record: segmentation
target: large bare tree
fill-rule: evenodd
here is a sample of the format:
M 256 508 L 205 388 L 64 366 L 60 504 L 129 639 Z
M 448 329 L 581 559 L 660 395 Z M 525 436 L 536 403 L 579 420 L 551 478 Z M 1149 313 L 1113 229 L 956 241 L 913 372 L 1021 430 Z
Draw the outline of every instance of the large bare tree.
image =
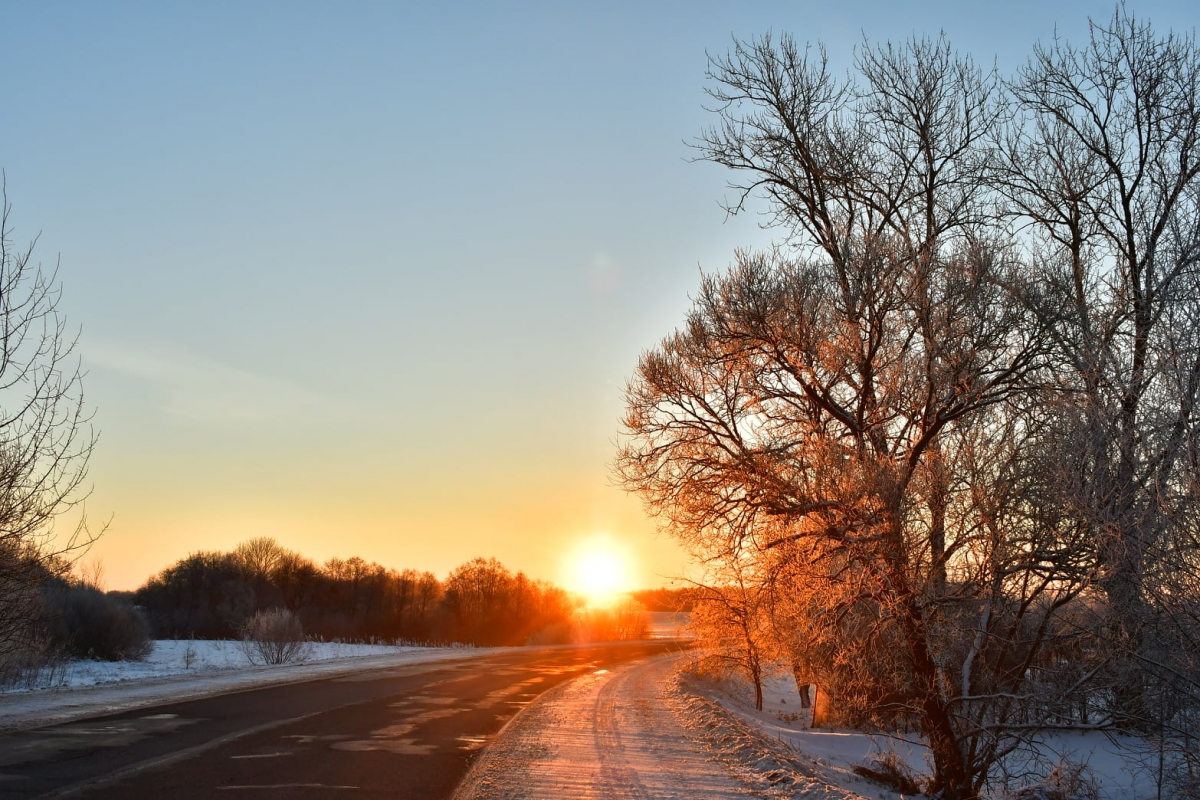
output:
M 743 40 L 709 64 L 718 123 L 697 142 L 701 157 L 732 169 L 732 214 L 761 196 L 784 240 L 770 253 L 740 252 L 728 273 L 706 277 L 684 326 L 643 357 L 629 387 L 617 472 L 674 534 L 711 557 L 758 557 L 793 631 L 805 631 L 792 660 L 869 712 L 915 719 L 933 752 L 932 789 L 949 798 L 977 796 L 997 766 L 1036 730 L 1112 726 L 1137 705 L 1144 676 L 1130 678 L 1121 661 L 1147 661 L 1142 622 L 1169 601 L 1195 612 L 1195 401 L 1200 381 L 1193 270 L 1197 232 L 1195 49 L 1190 39 L 1158 39 L 1120 10 L 1111 27 L 1094 27 L 1090 49 L 1081 54 L 1060 41 L 1040 50 L 1016 82 L 1004 84 L 938 39 L 860 48 L 854 77 L 835 79 L 821 49 L 799 48 L 791 38 Z M 1116 702 L 1096 703 L 1105 686 Z
M 70 531 L 54 531 L 54 520 L 83 500 L 88 460 L 96 440 L 82 393 L 82 374 L 75 350 L 76 339 L 59 310 L 60 290 L 55 271 L 44 271 L 33 259 L 35 240 L 23 247 L 14 244 L 6 191 L 0 214 L 0 667 L 25 653 L 36 616 L 37 588 L 46 577 L 64 566 L 63 555 L 83 549 L 91 540 L 83 523 Z
M 1040 314 L 1057 337 L 1059 402 L 1074 442 L 1064 450 L 1064 498 L 1096 543 L 1102 564 L 1098 582 L 1107 600 L 1109 642 L 1124 653 L 1113 659 L 1112 692 L 1115 709 L 1126 722 L 1140 726 L 1149 713 L 1145 669 L 1158 661 L 1149 637 L 1165 601 L 1179 602 L 1179 566 L 1196 564 L 1195 546 L 1181 520 L 1193 513 L 1197 498 L 1193 453 L 1200 374 L 1200 59 L 1193 36 L 1160 35 L 1122 6 L 1107 24 L 1092 24 L 1088 41 L 1078 48 L 1058 39 L 1040 47 L 1010 86 L 1021 115 L 1005 141 L 1004 189 L 1011 212 L 1029 234 L 1031 255 L 1039 264 L 1043 288 Z

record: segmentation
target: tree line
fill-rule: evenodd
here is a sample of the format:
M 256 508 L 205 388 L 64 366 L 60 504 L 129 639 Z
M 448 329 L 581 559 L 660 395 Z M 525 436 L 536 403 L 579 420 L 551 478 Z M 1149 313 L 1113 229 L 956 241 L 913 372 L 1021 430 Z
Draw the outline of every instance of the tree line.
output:
M 261 639 L 255 627 L 274 620 L 288 627 L 288 644 L 300 644 L 309 639 L 438 645 L 456 643 L 483 646 L 545 645 L 643 639 L 649 632 L 646 608 L 633 597 L 607 608 L 587 609 L 581 599 L 552 584 L 512 572 L 494 558 L 476 558 L 457 567 L 442 581 L 429 572 L 391 569 L 358 557 L 330 559 L 321 565 L 264 536 L 246 541 L 227 552 L 193 552 L 161 571 L 135 591 L 104 591 L 100 563 L 85 568 L 61 556 L 30 554 L 20 566 L 23 592 L 0 597 L 0 609 L 21 613 L 20 625 L 0 656 L 0 685 L 34 685 L 72 659 L 139 660 L 151 654 L 154 639 Z
M 259 611 L 282 607 L 297 615 L 307 635 L 328 639 L 466 643 L 481 646 L 566 643 L 579 640 L 585 633 L 579 619 L 579 601 L 563 589 L 509 570 L 495 559 L 476 558 L 456 568 L 441 582 L 432 573 L 389 568 L 360 558 L 333 558 L 320 565 L 264 536 L 247 541 L 228 552 L 196 552 L 167 567 L 130 595 L 133 603 L 145 613 L 156 638 L 239 638 L 244 624 Z M 586 634 L 589 639 L 638 638 L 613 628 L 588 624 Z
M 1159 743 L 1160 772 L 1186 788 L 1200 779 L 1200 418 L 1200 54 L 1192 35 L 1160 35 L 1122 6 L 1079 46 L 1058 37 L 1035 47 L 1025 66 L 1006 77 L 955 51 L 944 37 L 861 45 L 845 78 L 831 71 L 823 48 L 772 36 L 736 41 L 730 52 L 711 57 L 708 78 L 716 124 L 694 143 L 699 157 L 731 170 L 729 212 L 742 213 L 761 201 L 780 241 L 766 251 L 739 251 L 728 271 L 705 275 L 684 325 L 642 357 L 628 389 L 617 475 L 711 571 L 697 591 L 697 619 L 707 647 L 755 678 L 771 659 L 788 665 L 803 687 L 817 686 L 844 721 L 917 727 L 932 750 L 929 791 L 945 798 L 977 798 L 1038 733 L 1049 729 L 1125 730 Z

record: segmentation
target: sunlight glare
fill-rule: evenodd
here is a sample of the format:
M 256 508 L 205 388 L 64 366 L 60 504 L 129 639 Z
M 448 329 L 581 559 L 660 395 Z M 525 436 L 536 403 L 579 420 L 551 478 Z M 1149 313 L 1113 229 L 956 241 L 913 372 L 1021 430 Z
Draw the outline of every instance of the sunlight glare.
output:
M 571 563 L 569 589 L 583 596 L 591 606 L 608 605 L 615 601 L 621 593 L 629 590 L 629 571 L 622 556 L 610 546 L 601 542 L 592 542 L 575 552 Z

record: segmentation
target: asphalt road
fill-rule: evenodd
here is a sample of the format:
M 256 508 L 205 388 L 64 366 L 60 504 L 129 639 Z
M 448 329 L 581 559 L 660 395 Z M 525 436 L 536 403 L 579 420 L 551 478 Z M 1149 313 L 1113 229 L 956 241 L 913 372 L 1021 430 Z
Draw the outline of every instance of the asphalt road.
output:
M 304 798 L 381 796 L 396 798 L 437 798 L 449 796 L 481 749 L 518 710 L 558 683 L 615 664 L 679 648 L 675 643 L 643 643 L 535 650 L 468 660 L 373 670 L 341 677 L 239 692 L 0 736 L 0 798 L 58 797 L 105 798 Z

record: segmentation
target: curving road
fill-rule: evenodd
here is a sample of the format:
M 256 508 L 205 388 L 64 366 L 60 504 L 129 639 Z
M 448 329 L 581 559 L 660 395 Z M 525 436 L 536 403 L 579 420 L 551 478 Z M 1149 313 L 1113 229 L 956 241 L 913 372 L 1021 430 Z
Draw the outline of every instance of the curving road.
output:
M 436 798 L 449 796 L 481 750 L 510 717 L 547 690 L 567 680 L 629 661 L 679 648 L 670 642 L 587 646 L 565 649 L 543 649 L 468 660 L 365 671 L 347 676 L 222 695 L 0 736 L 0 798 L 59 797 L 104 798 L 276 798 L 363 797 Z
M 676 663 L 670 655 L 642 660 L 616 670 L 595 670 L 553 690 L 508 727 L 496 743 L 487 749 L 455 794 L 455 800 L 591 800 L 596 797 L 615 800 L 740 800 L 759 793 L 754 785 L 738 776 L 730 766 L 721 762 L 699 740 L 698 732 L 683 725 L 682 699 L 667 692 L 668 678 Z

